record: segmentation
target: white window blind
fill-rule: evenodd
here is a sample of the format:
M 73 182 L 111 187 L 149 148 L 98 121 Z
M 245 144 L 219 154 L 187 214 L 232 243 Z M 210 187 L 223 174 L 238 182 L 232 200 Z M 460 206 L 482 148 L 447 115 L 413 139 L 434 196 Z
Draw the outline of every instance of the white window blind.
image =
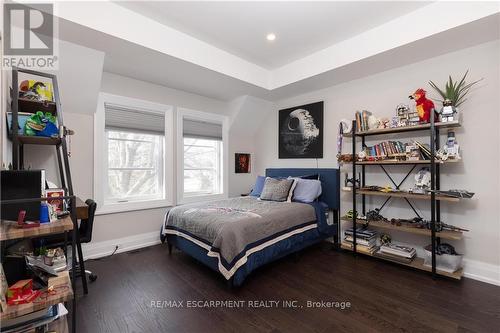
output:
M 149 110 L 137 108 L 129 108 L 125 106 L 116 105 L 116 104 L 105 103 L 105 125 L 106 129 L 112 129 L 125 131 L 142 132 L 150 134 L 164 135 L 165 131 L 165 119 L 164 114 Z
M 217 140 L 222 141 L 222 124 L 189 119 L 183 118 L 183 136 L 186 138 L 192 138 L 212 140 Z

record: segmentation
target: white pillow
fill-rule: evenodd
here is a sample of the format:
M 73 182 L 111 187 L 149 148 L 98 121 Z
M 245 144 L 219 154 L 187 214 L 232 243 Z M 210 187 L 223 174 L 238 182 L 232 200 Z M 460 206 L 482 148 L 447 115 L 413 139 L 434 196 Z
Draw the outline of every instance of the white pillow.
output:
M 307 179 L 288 177 L 296 180 L 295 184 L 295 188 L 293 192 L 293 201 L 308 203 L 314 202 L 322 193 L 321 181 L 314 179 Z

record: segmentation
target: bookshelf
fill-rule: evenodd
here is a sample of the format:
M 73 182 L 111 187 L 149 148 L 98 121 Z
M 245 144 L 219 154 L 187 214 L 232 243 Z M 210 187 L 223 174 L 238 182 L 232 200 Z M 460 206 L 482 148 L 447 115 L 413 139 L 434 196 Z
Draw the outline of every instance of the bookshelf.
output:
M 13 67 L 12 72 L 11 100 L 9 104 L 12 115 L 9 138 L 12 142 L 12 170 L 25 170 L 24 159 L 25 145 L 42 145 L 53 146 L 57 159 L 58 170 L 60 175 L 61 186 L 67 195 L 58 199 L 68 199 L 70 215 L 56 221 L 31 228 L 18 228 L 15 222 L 2 220 L 0 224 L 0 239 L 3 249 L 4 241 L 17 240 L 64 233 L 67 240 L 68 233 L 72 232 L 71 243 L 71 267 L 76 268 L 76 258 L 77 254 L 76 243 L 78 226 L 77 221 L 77 200 L 73 193 L 72 180 L 68 156 L 67 136 L 69 130 L 64 126 L 62 109 L 56 75 L 21 68 Z M 25 321 L 24 315 L 61 303 L 71 304 L 69 311 L 71 315 L 71 331 L 76 333 L 76 300 L 74 296 L 75 280 L 75 270 L 70 274 L 66 271 L 62 272 L 56 277 L 49 278 L 48 285 L 55 287 L 52 292 L 41 291 L 44 297 L 39 297 L 30 303 L 7 307 L 0 315 L 0 329 L 1 327 L 1 320 L 17 318 Z M 33 114 L 39 111 L 48 112 L 56 117 L 59 130 L 59 136 L 55 137 L 27 136 L 19 132 L 19 116 L 20 112 Z M 19 83 L 20 75 L 27 76 L 33 76 L 40 80 L 47 80 L 51 82 L 53 87 L 53 101 L 43 101 L 27 99 L 19 95 Z M 46 201 L 48 198 L 30 198 L 28 199 L 2 200 L 0 210 L 3 206 L 11 204 Z M 83 263 L 80 269 L 84 270 Z
M 354 231 L 352 237 L 352 243 L 342 242 L 341 248 L 352 252 L 414 268 L 420 270 L 431 272 L 433 276 L 444 276 L 459 280 L 463 274 L 462 268 L 452 273 L 436 269 L 436 249 L 441 239 L 454 240 L 462 239 L 462 231 L 436 231 L 436 223 L 441 221 L 441 202 L 457 203 L 462 199 L 437 194 L 433 191 L 429 194 L 417 194 L 399 190 L 399 186 L 404 182 L 415 167 L 419 165 L 429 167 L 431 175 L 431 191 L 440 190 L 440 172 L 442 167 L 450 163 L 456 163 L 461 160 L 454 160 L 440 161 L 435 158 L 437 150 L 440 146 L 440 128 L 457 128 L 461 126 L 460 121 L 446 122 L 434 122 L 431 116 L 431 123 L 412 126 L 369 130 L 356 132 L 356 120 L 353 121 L 353 132 L 349 135 L 345 135 L 352 139 L 352 151 L 353 161 L 345 164 L 349 165 L 353 176 L 361 169 L 361 189 L 354 187 L 349 191 L 343 191 L 351 194 L 352 200 L 352 211 L 356 213 L 358 205 L 357 201 L 361 198 L 360 213 L 366 216 L 367 208 L 367 196 L 374 196 L 385 197 L 386 199 L 381 208 L 392 198 L 405 200 L 416 215 L 420 216 L 410 200 L 424 200 L 430 203 L 431 218 L 430 223 L 430 229 L 422 229 L 405 226 L 394 225 L 389 222 L 359 220 L 354 213 L 352 218 L 343 217 L 342 221 L 352 224 Z M 376 229 L 408 233 L 430 238 L 431 245 L 432 267 L 425 266 L 423 258 L 416 257 L 410 262 L 402 262 L 379 256 L 367 250 L 363 247 L 358 248 L 356 228 L 363 225 L 368 225 Z M 430 158 L 425 160 L 405 160 L 389 159 L 370 161 L 357 161 L 357 147 L 360 142 L 362 147 L 366 147 L 366 138 L 373 135 L 380 135 L 420 132 L 419 137 L 428 137 L 430 144 Z M 391 192 L 385 192 L 366 189 L 366 181 L 367 177 L 366 168 L 377 166 L 381 168 L 396 187 L 397 191 Z M 411 170 L 399 185 L 395 183 L 390 174 L 384 167 L 388 165 L 393 166 L 412 166 Z

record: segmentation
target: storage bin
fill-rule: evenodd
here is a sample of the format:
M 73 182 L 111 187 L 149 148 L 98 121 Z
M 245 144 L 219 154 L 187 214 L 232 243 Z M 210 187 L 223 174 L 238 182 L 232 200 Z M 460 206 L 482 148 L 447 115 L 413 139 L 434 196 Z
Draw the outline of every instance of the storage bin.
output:
M 451 273 L 452 273 L 458 270 L 462 267 L 462 261 L 463 255 L 456 255 L 442 254 L 440 255 L 436 254 L 436 269 Z M 432 268 L 432 253 L 429 251 L 424 249 L 425 253 L 424 260 L 424 265 Z

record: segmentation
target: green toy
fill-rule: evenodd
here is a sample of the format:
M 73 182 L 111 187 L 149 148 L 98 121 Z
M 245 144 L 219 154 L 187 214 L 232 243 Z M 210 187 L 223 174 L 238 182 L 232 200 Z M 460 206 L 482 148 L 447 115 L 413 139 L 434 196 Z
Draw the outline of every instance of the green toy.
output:
M 44 114 L 42 111 L 38 111 L 28 118 L 25 124 L 24 129 L 24 135 L 30 136 L 58 137 L 58 129 L 56 123 L 56 117 L 48 112 Z

